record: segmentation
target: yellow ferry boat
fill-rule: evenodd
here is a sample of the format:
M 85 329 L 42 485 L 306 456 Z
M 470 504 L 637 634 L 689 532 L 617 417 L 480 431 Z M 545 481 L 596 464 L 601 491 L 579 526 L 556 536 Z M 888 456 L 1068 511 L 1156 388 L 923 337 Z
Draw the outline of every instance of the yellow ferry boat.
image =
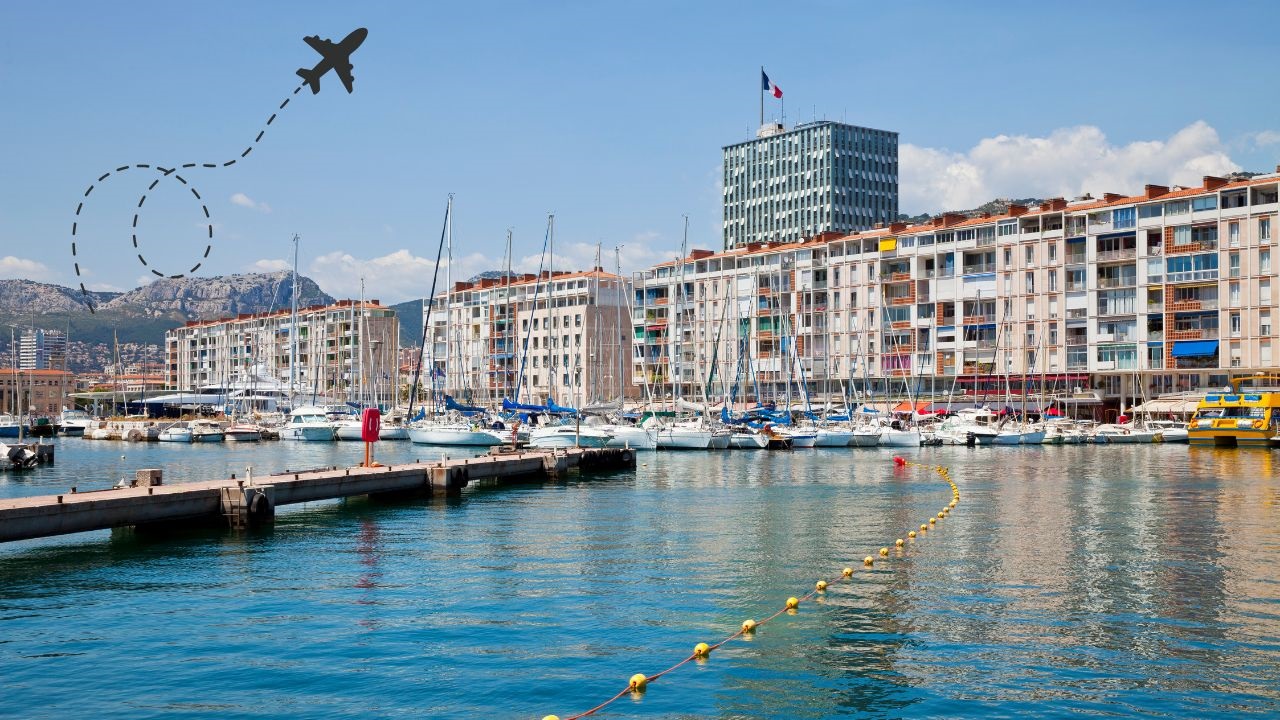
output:
M 1229 391 L 1207 393 L 1199 403 L 1196 412 L 1188 426 L 1189 442 L 1194 445 L 1212 445 L 1226 447 L 1246 446 L 1267 447 L 1277 445 L 1277 434 L 1280 429 L 1280 376 L 1259 375 L 1232 379 Z

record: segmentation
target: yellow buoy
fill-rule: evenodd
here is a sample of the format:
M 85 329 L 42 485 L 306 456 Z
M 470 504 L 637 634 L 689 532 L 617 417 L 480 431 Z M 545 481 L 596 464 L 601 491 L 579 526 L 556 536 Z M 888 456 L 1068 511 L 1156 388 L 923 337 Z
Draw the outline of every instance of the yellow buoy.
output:
M 632 691 L 638 692 L 642 692 L 646 689 L 647 683 L 647 677 L 639 672 L 630 678 L 629 687 Z
M 880 556 L 883 557 L 887 557 L 889 553 L 889 552 L 888 548 L 881 548 L 879 551 Z
M 555 715 L 548 715 L 543 718 L 543 720 L 559 720 L 559 717 Z
M 793 610 L 797 608 L 799 604 L 799 600 L 795 597 L 789 597 L 786 602 L 786 608 Z
M 904 540 L 900 538 L 895 540 L 895 546 L 898 547 L 902 547 L 904 544 Z
M 925 524 L 921 524 L 920 529 L 922 531 L 927 531 L 929 525 Z
M 706 658 L 709 654 L 711 650 L 708 644 L 704 642 L 705 643 L 698 643 L 695 647 L 693 653 L 694 657 L 702 658 Z
M 908 533 L 908 537 L 915 539 L 917 535 L 916 531 L 913 530 Z
M 941 511 L 938 514 L 938 518 L 940 518 L 940 519 L 945 517 L 945 513 Z
M 929 520 L 929 524 L 931 525 L 936 524 L 936 519 L 934 518 L 930 518 Z
M 815 586 L 817 591 L 821 592 L 825 590 L 828 585 L 827 581 L 823 580 L 817 581 Z
M 842 572 L 844 577 L 848 578 L 852 576 L 853 572 L 854 572 L 852 568 L 845 567 Z
M 873 566 L 874 560 L 871 556 L 866 556 L 863 561 L 865 566 L 869 567 Z

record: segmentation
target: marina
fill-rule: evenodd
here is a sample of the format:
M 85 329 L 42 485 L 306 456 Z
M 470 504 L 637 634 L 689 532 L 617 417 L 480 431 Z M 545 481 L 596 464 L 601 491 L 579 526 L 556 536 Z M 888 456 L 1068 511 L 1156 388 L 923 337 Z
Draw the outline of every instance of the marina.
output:
M 1101 713 L 1158 713 L 1177 718 L 1280 712 L 1275 642 L 1280 626 L 1272 567 L 1280 560 L 1275 457 L 1270 451 L 1156 445 L 814 449 L 801 452 L 648 452 L 633 471 L 577 475 L 495 489 L 471 484 L 458 497 L 382 502 L 359 497 L 281 507 L 270 529 L 192 528 L 159 536 L 118 529 L 0 545 L 0 611 L 11 618 L 0 651 L 4 688 L 48 709 L 48 715 L 89 714 L 118 718 L 147 711 L 196 718 L 254 713 L 288 687 L 295 714 L 345 718 L 350 701 L 377 708 L 375 715 L 540 717 L 588 707 L 612 694 L 634 673 L 648 671 L 812 585 L 823 570 L 853 564 L 938 511 L 939 483 L 893 469 L 893 454 L 949 468 L 966 501 L 911 554 L 890 556 L 842 586 L 698 665 L 611 709 L 607 717 L 664 717 L 686 713 L 781 718 L 841 715 L 981 716 L 993 712 L 1045 715 L 1044 699 Z M 360 451 L 348 443 L 176 444 L 58 440 L 58 463 L 29 472 L 0 474 L 0 496 L 17 497 L 110 487 L 143 466 L 163 469 L 166 486 L 191 478 L 262 476 L 297 468 L 352 465 Z M 380 442 L 377 459 L 390 465 L 461 457 L 460 450 Z M 257 669 L 249 682 L 211 708 L 201 701 L 247 665 Z M 92 668 L 127 664 L 138 672 L 128 685 Z M 521 693 L 510 693 L 511 674 L 540 678 Z M 81 692 L 64 694 L 56 677 L 74 677 Z

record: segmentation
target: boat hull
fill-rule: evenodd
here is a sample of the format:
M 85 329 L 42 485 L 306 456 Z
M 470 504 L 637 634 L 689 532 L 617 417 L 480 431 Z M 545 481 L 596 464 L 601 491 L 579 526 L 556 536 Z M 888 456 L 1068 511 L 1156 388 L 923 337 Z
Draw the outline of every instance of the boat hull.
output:
M 853 437 L 853 431 L 821 429 L 817 433 L 817 437 L 815 447 L 848 447 Z
M 362 426 L 358 423 L 351 424 L 345 423 L 336 427 L 335 436 L 337 440 L 346 441 L 362 441 L 363 437 Z
M 606 447 L 639 449 L 652 450 L 657 448 L 657 441 L 656 432 L 639 427 L 611 426 L 604 430 L 612 435 Z
M 335 438 L 332 426 L 312 425 L 306 426 L 287 426 L 280 429 L 280 440 L 287 440 L 313 442 L 331 441 Z
M 853 447 L 872 447 L 880 445 L 881 433 L 877 432 L 855 431 L 851 435 L 848 446 Z
M 532 431 L 529 443 L 530 447 L 547 449 L 552 448 L 571 448 L 575 447 L 594 448 L 602 448 L 607 446 L 611 438 L 609 434 L 584 429 L 579 431 L 573 428 L 557 429 L 553 431 Z
M 494 434 L 483 430 L 439 428 L 408 428 L 409 439 L 414 443 L 419 444 L 450 446 L 471 446 L 490 447 L 502 444 L 503 441 Z
M 709 430 L 678 428 L 664 428 L 657 431 L 656 441 L 657 449 L 666 450 L 705 450 L 711 448 L 713 432 Z
M 730 437 L 730 442 L 729 447 L 732 449 L 767 449 L 770 443 L 768 436 L 752 433 L 733 433 Z
M 889 447 L 920 447 L 922 444 L 922 438 L 919 430 L 902 430 L 886 429 L 881 432 L 878 445 Z
M 409 436 L 408 429 L 402 426 L 381 426 L 379 433 L 379 440 L 389 441 L 408 440 Z
M 194 440 L 192 433 L 188 430 L 184 429 L 180 431 L 165 430 L 160 433 L 157 439 L 160 442 L 185 443 L 192 443 Z

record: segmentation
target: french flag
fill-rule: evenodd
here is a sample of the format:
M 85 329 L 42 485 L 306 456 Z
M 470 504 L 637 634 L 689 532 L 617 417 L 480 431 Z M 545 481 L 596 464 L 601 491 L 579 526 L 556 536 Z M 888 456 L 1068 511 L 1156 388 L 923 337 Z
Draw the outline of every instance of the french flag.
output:
M 782 91 L 778 86 L 771 82 L 767 75 L 762 69 L 761 78 L 762 76 L 762 90 L 766 91 L 774 97 L 780 99 L 783 95 Z

